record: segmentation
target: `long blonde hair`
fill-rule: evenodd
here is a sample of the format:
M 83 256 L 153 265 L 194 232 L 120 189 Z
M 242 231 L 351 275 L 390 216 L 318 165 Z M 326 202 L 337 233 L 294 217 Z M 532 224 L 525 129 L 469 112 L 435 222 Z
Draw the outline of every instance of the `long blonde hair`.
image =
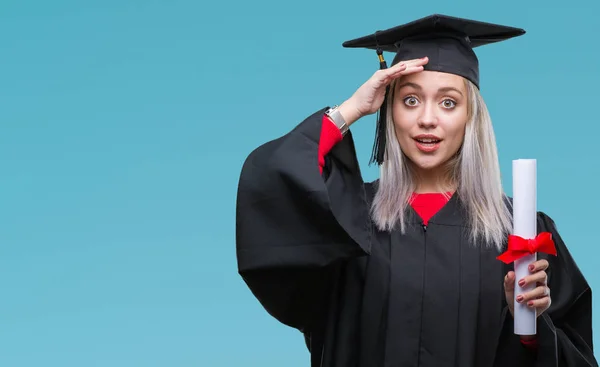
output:
M 490 116 L 485 103 L 477 87 L 465 78 L 468 100 L 468 120 L 466 125 L 464 141 L 458 152 L 447 164 L 448 171 L 452 180 L 456 183 L 458 195 L 468 214 L 468 222 L 464 226 L 469 228 L 470 236 L 473 241 L 483 240 L 487 245 L 492 245 L 500 250 L 507 235 L 512 230 L 512 218 L 502 186 L 496 141 Z M 371 210 L 374 222 L 380 230 L 392 230 L 399 225 L 401 231 L 405 233 L 407 208 L 410 198 L 416 187 L 416 179 L 408 158 L 402 151 L 397 139 L 392 115 L 393 92 L 387 103 L 386 140 L 385 159 L 380 168 L 380 177 Z M 389 88 L 394 91 L 395 81 Z

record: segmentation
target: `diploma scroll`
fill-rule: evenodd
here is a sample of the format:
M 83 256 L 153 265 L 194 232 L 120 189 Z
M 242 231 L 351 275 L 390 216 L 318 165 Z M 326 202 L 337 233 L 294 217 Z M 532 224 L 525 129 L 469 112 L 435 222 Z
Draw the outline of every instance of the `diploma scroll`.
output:
M 537 207 L 536 174 L 536 159 L 519 159 L 513 161 L 513 235 L 528 239 L 534 239 L 537 234 Z M 537 260 L 537 253 L 526 255 L 514 261 L 515 274 L 514 325 L 514 333 L 518 335 L 535 335 L 537 331 L 537 319 L 535 309 L 528 307 L 526 302 L 520 303 L 516 302 L 516 297 L 521 294 L 532 291 L 536 287 L 536 283 L 525 287 L 519 287 L 518 281 L 531 274 L 528 268 L 528 266 Z

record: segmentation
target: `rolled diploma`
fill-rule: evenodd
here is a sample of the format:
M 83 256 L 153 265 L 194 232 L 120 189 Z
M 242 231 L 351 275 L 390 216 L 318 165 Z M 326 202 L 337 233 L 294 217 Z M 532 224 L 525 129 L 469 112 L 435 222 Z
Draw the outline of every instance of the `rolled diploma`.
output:
M 513 161 L 513 234 L 526 239 L 532 239 L 536 237 L 537 233 L 537 203 L 536 180 L 536 159 L 519 159 Z M 516 296 L 532 290 L 537 286 L 534 284 L 523 287 L 518 286 L 518 281 L 531 274 L 527 267 L 537 260 L 537 254 L 532 254 L 522 257 L 514 262 L 515 273 L 516 277 L 515 281 L 514 318 L 514 333 L 517 335 L 535 335 L 537 328 L 537 319 L 535 310 L 527 306 L 527 302 L 521 304 L 516 301 Z

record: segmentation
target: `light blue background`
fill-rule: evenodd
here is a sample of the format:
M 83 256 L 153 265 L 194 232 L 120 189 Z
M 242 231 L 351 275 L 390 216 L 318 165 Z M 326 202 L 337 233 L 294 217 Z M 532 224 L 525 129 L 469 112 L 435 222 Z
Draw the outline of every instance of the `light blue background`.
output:
M 511 192 L 511 159 L 538 158 L 539 207 L 554 218 L 581 268 L 594 289 L 600 287 L 598 228 L 598 107 L 600 86 L 597 19 L 598 1 L 503 1 L 488 5 L 483 2 L 399 2 L 329 1 L 324 2 L 246 1 L 202 2 L 186 0 L 122 1 L 2 1 L 0 7 L 0 104 L 0 367 L 69 367 L 308 366 L 308 356 L 300 334 L 277 323 L 262 310 L 235 272 L 234 211 L 237 180 L 243 159 L 255 146 L 284 133 L 317 109 L 344 101 L 379 66 L 373 51 L 342 49 L 342 41 L 436 12 L 523 27 L 529 32 L 525 37 L 477 50 L 481 60 L 482 90 L 494 119 L 506 189 Z M 353 126 L 365 176 L 369 181 L 377 176 L 376 168 L 367 166 L 374 130 L 374 116 Z M 596 341 L 600 335 L 598 321 L 594 321 Z

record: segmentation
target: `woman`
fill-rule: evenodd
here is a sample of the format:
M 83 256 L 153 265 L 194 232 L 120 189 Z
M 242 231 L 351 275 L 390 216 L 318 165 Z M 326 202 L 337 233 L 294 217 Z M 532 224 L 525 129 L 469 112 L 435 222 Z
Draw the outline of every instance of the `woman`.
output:
M 549 217 L 541 211 L 538 215 L 538 231 L 552 233 L 558 256 L 540 253 L 524 279 L 516 279 L 510 265 L 498 261 L 511 231 L 511 202 L 502 192 L 494 135 L 486 107 L 479 93 L 477 59 L 471 48 L 524 34 L 523 30 L 461 19 L 436 15 L 345 43 L 347 47 L 377 48 L 382 67 L 341 106 L 316 112 L 283 137 L 267 143 L 252 152 L 243 166 L 239 185 L 237 213 L 237 253 L 240 274 L 268 312 L 283 323 L 303 331 L 311 356 L 311 366 L 485 367 L 494 366 L 598 366 L 592 352 L 591 291 Z M 363 183 L 349 127 L 357 120 L 381 110 L 374 159 L 381 164 L 381 178 L 372 183 Z M 517 336 L 513 331 L 513 298 L 537 311 L 537 336 Z M 396 56 L 389 70 L 381 55 L 385 50 L 395 50 Z M 522 287 L 534 286 L 531 291 L 515 295 L 515 281 Z

